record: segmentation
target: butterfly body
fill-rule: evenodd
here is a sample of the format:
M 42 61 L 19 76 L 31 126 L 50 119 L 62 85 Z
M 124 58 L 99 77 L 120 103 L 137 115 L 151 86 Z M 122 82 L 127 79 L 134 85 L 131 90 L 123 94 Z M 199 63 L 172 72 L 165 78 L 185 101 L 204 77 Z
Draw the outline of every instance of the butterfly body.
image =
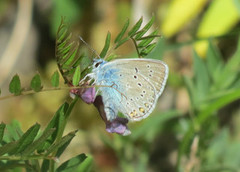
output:
M 101 59 L 95 59 L 93 66 L 92 72 L 90 74 L 86 75 L 95 81 L 93 84 L 101 86 L 97 89 L 100 95 L 101 93 L 104 106 L 104 110 L 106 114 L 108 120 L 111 121 L 116 118 L 118 112 L 123 113 L 129 120 L 134 121 L 138 121 L 142 119 L 147 117 L 154 109 L 156 105 L 158 99 L 160 95 L 161 95 L 166 83 L 168 75 L 168 66 L 160 60 L 144 59 L 119 59 L 108 62 Z

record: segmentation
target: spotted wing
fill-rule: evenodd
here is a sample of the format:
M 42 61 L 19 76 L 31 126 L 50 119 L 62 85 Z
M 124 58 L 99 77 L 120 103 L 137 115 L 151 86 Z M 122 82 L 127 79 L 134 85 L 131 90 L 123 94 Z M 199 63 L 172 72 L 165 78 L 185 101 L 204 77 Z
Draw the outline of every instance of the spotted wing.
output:
M 115 93 L 109 96 L 111 102 L 111 97 L 118 111 L 122 112 L 126 116 L 131 120 L 138 121 L 142 119 L 147 117 L 154 109 L 156 105 L 157 100 L 162 93 L 164 89 L 168 75 L 168 68 L 166 64 L 159 60 L 143 59 L 118 59 L 108 63 L 103 67 L 107 71 L 114 71 L 109 79 L 112 81 L 112 86 L 116 89 Z M 122 98 L 116 99 L 116 95 L 119 97 L 120 93 Z

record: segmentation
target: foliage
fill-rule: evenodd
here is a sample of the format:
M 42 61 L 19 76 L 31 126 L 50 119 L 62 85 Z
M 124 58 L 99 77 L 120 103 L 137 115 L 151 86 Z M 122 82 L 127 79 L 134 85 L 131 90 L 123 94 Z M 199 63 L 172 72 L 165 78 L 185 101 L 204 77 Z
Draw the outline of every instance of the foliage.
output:
M 159 139 L 171 137 L 173 142 L 167 143 L 169 147 L 174 144 L 174 149 L 168 151 L 168 156 L 177 152 L 176 164 L 170 164 L 176 169 L 172 171 L 236 171 L 240 169 L 240 160 L 238 152 L 239 146 L 239 139 L 229 126 L 221 127 L 218 112 L 240 99 L 240 85 L 239 74 L 240 58 L 239 54 L 240 48 L 239 39 L 237 50 L 226 62 L 226 58 L 214 44 L 215 38 L 203 40 L 209 45 L 207 50 L 205 59 L 201 58 L 202 54 L 197 49 L 193 51 L 193 77 L 183 76 L 183 79 L 170 68 L 170 85 L 173 80 L 183 87 L 187 89 L 191 108 L 186 112 L 182 112 L 174 108 L 164 112 L 156 112 L 142 122 L 132 126 L 133 130 L 131 136 L 124 137 L 117 135 L 108 136 L 101 133 L 102 141 L 116 154 L 119 166 L 124 171 L 148 171 L 150 166 L 155 161 L 155 165 L 163 162 L 158 159 L 154 160 L 153 154 L 157 154 L 156 147 L 164 152 L 163 144 L 158 144 Z M 0 170 L 25 168 L 26 170 L 45 171 L 49 170 L 54 171 L 84 171 L 91 170 L 92 162 L 92 157 L 80 154 L 60 164 L 56 163 L 78 131 L 73 131 L 67 134 L 63 135 L 68 118 L 77 100 L 77 98 L 70 103 L 63 103 L 45 129 L 41 130 L 40 124 L 35 124 L 24 133 L 18 122 L 14 121 L 10 124 L 0 124 Z M 139 57 L 156 58 L 161 58 L 165 52 L 179 48 L 177 43 L 170 45 L 161 38 L 156 44 L 153 39 L 159 37 L 156 28 L 149 34 L 154 22 L 153 16 L 142 28 L 143 18 L 140 18 L 131 28 L 129 19 L 124 23 L 120 32 L 112 42 L 111 32 L 107 33 L 104 46 L 99 56 L 109 61 L 117 57 L 114 51 L 128 41 L 132 41 Z M 79 81 L 92 69 L 88 67 L 92 61 L 87 52 L 81 46 L 81 39 L 70 32 L 69 27 L 63 18 L 56 35 L 56 57 L 59 70 L 66 84 L 70 86 L 78 87 Z M 239 4 L 238 0 L 210 2 L 211 8 L 206 9 L 196 34 L 199 37 L 211 37 L 213 32 L 221 36 L 227 32 L 238 19 L 235 7 L 228 3 L 234 2 L 239 12 Z M 176 20 L 176 15 L 168 14 L 161 28 L 166 36 L 171 36 L 181 29 L 181 27 L 204 8 L 205 0 L 195 2 L 181 0 L 172 2 L 169 13 L 177 14 L 179 20 Z M 60 86 L 59 74 L 56 70 L 51 77 L 51 88 L 45 88 L 38 73 L 33 77 L 28 88 L 22 88 L 20 77 L 16 74 L 12 79 L 9 85 L 9 92 L 14 96 L 30 94 L 37 92 L 65 89 Z M 224 14 L 219 7 L 219 2 L 221 6 L 225 6 L 231 11 L 231 15 L 225 15 L 219 24 L 219 27 L 215 27 L 220 14 Z M 55 12 L 57 17 L 63 6 L 70 3 L 59 2 Z M 185 5 L 179 6 L 178 2 L 191 3 L 194 8 Z M 190 44 L 186 42 L 181 44 L 180 48 Z M 68 7 L 73 6 L 76 13 L 75 2 Z M 194 44 L 196 39 L 189 42 Z M 96 54 L 95 49 L 91 51 Z M 56 21 L 51 25 L 56 25 Z
M 78 98 L 75 98 L 70 104 L 64 103 L 55 114 L 44 130 L 40 130 L 40 124 L 36 123 L 25 132 L 22 131 L 19 122 L 15 121 L 7 125 L 3 123 L 0 126 L 0 161 L 1 165 L 0 170 L 15 169 L 22 167 L 30 171 L 73 171 L 77 169 L 81 171 L 90 170 L 92 162 L 91 157 L 89 158 L 84 154 L 80 154 L 56 166 L 56 163 L 75 135 L 77 131 L 73 131 L 64 136 L 63 135 L 68 118 Z M 89 68 L 85 65 L 84 67 L 82 61 L 88 58 L 84 53 L 80 47 L 80 41 L 82 38 L 78 39 L 72 34 L 63 19 L 59 27 L 56 38 L 56 58 L 58 67 L 60 72 L 63 77 L 66 84 L 77 87 L 81 78 L 81 73 L 87 73 Z M 128 19 L 123 28 L 114 41 L 114 49 L 116 49 L 129 40 L 133 41 L 139 56 L 145 56 L 152 51 L 156 44 L 151 42 L 158 36 L 156 30 L 148 36 L 144 36 L 153 24 L 154 18 L 152 18 L 141 30 L 142 18 L 130 29 L 126 36 L 125 36 L 129 23 Z M 15 75 L 9 85 L 9 90 L 14 96 L 25 95 L 37 92 L 61 89 L 59 86 L 59 74 L 56 70 L 51 77 L 51 81 L 52 88 L 45 88 L 38 73 L 31 80 L 29 88 L 22 88 L 19 76 Z M 110 60 L 108 53 L 111 42 L 111 35 L 109 31 L 106 37 L 105 44 L 100 54 L 100 58 L 106 58 Z M 2 99 L 7 98 L 10 96 L 2 97 Z
M 71 104 L 64 103 L 58 110 L 55 114 L 52 119 L 44 130 L 40 132 L 40 124 L 36 123 L 31 127 L 24 133 L 21 129 L 18 121 L 14 121 L 10 124 L 7 125 L 3 123 L 0 124 L 0 161 L 1 165 L 0 170 L 4 171 L 8 169 L 15 169 L 23 167 L 30 171 L 54 171 L 58 159 L 69 144 L 75 135 L 77 131 L 73 131 L 63 136 L 63 132 L 69 115 L 71 112 L 73 107 L 77 100 L 78 99 L 74 99 Z M 67 171 L 76 169 L 81 167 L 83 163 L 88 158 L 85 154 L 81 154 L 75 157 L 74 157 L 63 163 L 57 165 L 59 166 L 55 171 Z
M 80 41 L 82 41 L 87 47 L 93 51 L 93 53 L 97 54 L 81 37 L 76 40 L 76 36 L 74 37 L 73 33 L 71 33 L 63 18 L 62 17 L 62 21 L 59 27 L 56 38 L 56 45 L 55 49 L 58 67 L 60 72 L 62 75 L 66 83 L 70 85 L 77 86 L 81 78 L 90 71 L 89 67 L 90 63 L 86 63 L 87 59 L 90 59 L 80 46 Z M 121 31 L 114 40 L 113 50 L 118 48 L 125 43 L 130 40 L 132 40 L 136 49 L 137 53 L 139 57 L 143 57 L 149 54 L 157 44 L 154 41 L 155 38 L 159 37 L 157 29 L 152 32 L 153 33 L 147 34 L 147 33 L 152 26 L 154 22 L 154 17 L 152 17 L 150 21 L 141 29 L 140 28 L 144 18 L 140 18 L 134 26 L 128 31 L 129 24 L 129 20 L 126 21 Z M 109 50 L 111 42 L 111 35 L 109 31 L 106 37 L 104 46 L 99 56 L 100 58 L 104 58 L 108 61 L 116 58 L 116 54 L 113 53 Z

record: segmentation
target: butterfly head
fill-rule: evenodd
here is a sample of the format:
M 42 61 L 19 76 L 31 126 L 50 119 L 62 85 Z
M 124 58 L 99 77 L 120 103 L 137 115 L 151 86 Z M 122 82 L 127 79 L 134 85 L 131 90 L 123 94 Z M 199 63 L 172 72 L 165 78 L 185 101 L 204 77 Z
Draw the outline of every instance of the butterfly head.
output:
M 93 69 L 97 69 L 98 68 L 102 65 L 106 63 L 107 62 L 102 59 L 94 59 L 93 62 L 93 66 L 92 64 Z

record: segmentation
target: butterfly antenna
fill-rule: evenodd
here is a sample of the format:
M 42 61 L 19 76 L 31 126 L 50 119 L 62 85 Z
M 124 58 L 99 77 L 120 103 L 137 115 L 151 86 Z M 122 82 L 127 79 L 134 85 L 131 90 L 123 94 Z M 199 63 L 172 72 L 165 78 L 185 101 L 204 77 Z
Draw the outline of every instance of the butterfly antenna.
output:
M 97 54 L 96 50 L 95 50 L 85 41 L 84 40 L 80 35 L 79 38 L 91 51 L 99 58 L 102 58 Z

